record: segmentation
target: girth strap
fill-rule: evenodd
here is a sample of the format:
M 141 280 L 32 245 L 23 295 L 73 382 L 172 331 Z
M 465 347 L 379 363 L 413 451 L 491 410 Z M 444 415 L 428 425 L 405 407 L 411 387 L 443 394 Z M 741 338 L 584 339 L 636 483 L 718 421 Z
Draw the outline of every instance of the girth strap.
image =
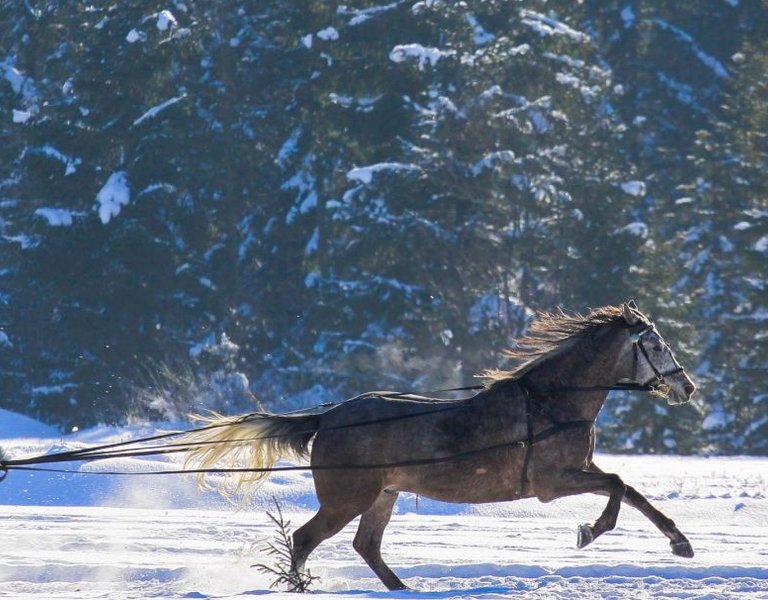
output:
M 569 430 L 582 429 L 587 428 L 591 429 L 594 426 L 595 420 L 581 420 L 565 422 L 553 422 L 552 426 L 538 433 L 534 434 L 533 427 L 533 401 L 528 387 L 523 384 L 522 388 L 524 392 L 526 400 L 526 441 L 517 442 L 519 446 L 525 449 L 523 468 L 521 474 L 520 492 L 522 496 L 527 492 L 529 485 L 528 473 L 533 453 L 534 445 L 551 437 Z

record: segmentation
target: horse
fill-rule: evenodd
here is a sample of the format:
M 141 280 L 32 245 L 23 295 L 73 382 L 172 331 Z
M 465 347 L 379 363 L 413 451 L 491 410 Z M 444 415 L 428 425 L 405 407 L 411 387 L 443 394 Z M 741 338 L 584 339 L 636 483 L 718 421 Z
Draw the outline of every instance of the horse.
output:
M 674 555 L 692 558 L 692 545 L 674 523 L 616 474 L 603 472 L 594 462 L 595 422 L 609 391 L 618 385 L 647 390 L 676 405 L 689 401 L 696 388 L 655 326 L 632 302 L 591 310 L 585 315 L 562 311 L 540 313 L 509 355 L 519 363 L 512 371 L 486 371 L 487 382 L 477 394 L 460 400 L 437 400 L 416 395 L 387 392 L 368 392 L 319 412 L 280 414 L 256 413 L 239 417 L 210 416 L 210 426 L 191 434 L 189 460 L 203 471 L 222 462 L 247 466 L 241 484 L 259 484 L 280 457 L 309 457 L 319 508 L 315 516 L 293 533 L 292 572 L 303 573 L 307 558 L 318 545 L 361 516 L 352 546 L 389 590 L 405 589 L 405 584 L 387 565 L 381 555 L 382 538 L 399 493 L 406 492 L 449 503 L 488 503 L 533 498 L 545 503 L 567 496 L 590 493 L 609 497 L 604 510 L 594 522 L 577 527 L 577 547 L 582 549 L 615 526 L 622 502 L 640 511 L 667 537 Z

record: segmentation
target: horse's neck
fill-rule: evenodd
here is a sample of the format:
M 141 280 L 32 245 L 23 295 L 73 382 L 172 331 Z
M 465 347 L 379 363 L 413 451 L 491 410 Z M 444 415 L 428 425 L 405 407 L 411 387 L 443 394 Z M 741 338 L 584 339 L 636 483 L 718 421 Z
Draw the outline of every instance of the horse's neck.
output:
M 563 420 L 592 420 L 596 419 L 608 393 L 606 389 L 591 389 L 595 388 L 607 388 L 618 382 L 617 367 L 618 347 L 613 343 L 608 343 L 590 352 L 585 352 L 585 348 L 578 346 L 569 351 L 542 363 L 538 368 L 529 372 L 526 377 L 532 391 L 540 397 L 540 401 L 547 403 L 551 413 Z

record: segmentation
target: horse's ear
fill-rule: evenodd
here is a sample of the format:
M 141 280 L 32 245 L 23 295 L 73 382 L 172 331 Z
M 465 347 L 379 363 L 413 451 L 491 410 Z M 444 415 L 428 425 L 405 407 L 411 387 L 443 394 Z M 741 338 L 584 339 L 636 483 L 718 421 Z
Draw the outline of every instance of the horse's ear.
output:
M 628 326 L 634 326 L 640 321 L 640 317 L 632 311 L 637 308 L 634 302 L 631 299 L 628 303 L 624 303 L 622 307 L 623 316 Z
M 628 299 L 627 305 L 632 309 L 639 310 L 637 305 L 634 299 L 630 299 L 629 301 Z

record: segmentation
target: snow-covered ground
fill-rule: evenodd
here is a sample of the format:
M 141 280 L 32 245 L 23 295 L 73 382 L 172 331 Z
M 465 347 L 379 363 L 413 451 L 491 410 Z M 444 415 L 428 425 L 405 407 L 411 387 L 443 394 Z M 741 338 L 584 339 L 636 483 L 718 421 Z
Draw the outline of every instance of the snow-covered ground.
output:
M 691 540 L 697 555 L 689 560 L 671 555 L 666 539 L 633 510 L 623 506 L 617 528 L 584 550 L 575 549 L 576 525 L 596 519 L 606 500 L 592 495 L 560 500 L 547 505 L 532 501 L 476 506 L 443 504 L 411 496 L 402 497 L 384 539 L 384 557 L 414 591 L 387 592 L 351 547 L 355 523 L 317 549 L 308 562 L 313 575 L 321 577 L 314 585 L 313 598 L 633 598 L 768 599 L 768 458 L 699 458 L 601 455 L 598 464 L 619 474 L 675 521 Z M 209 598 L 243 600 L 270 593 L 271 578 L 250 565 L 272 561 L 262 549 L 276 531 L 264 513 L 276 496 L 294 527 L 306 521 L 316 504 L 308 473 L 276 474 L 260 492 L 252 509 L 239 510 L 214 493 L 198 493 L 193 478 L 176 475 L 140 476 L 11 472 L 0 485 L 0 597 L 50 599 Z M 99 428 L 64 437 L 34 421 L 0 410 L 0 444 L 13 458 L 155 433 L 149 427 Z M 138 470 L 158 467 L 158 459 L 124 459 L 80 467 L 84 470 Z

